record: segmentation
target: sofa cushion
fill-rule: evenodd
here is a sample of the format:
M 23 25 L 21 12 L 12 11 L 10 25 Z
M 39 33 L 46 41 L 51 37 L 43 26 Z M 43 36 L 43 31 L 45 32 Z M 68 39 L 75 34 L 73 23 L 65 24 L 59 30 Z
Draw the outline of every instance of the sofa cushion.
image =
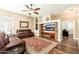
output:
M 9 39 L 8 35 L 5 35 L 5 40 L 4 38 L 5 44 L 7 44 L 9 43 Z
M 4 41 L 6 45 L 7 44 L 9 43 L 9 39 L 8 35 L 4 34 L 6 33 L 0 32 L 0 38 L 1 36 Z
M 34 36 L 34 33 L 30 30 L 32 29 L 18 29 L 17 31 L 16 29 L 17 36 L 21 39 Z
M 2 32 L 0 32 L 0 37 L 3 39 L 5 39 L 5 34 Z
M 0 35 L 0 49 L 4 47 L 5 45 L 4 39 L 3 36 Z

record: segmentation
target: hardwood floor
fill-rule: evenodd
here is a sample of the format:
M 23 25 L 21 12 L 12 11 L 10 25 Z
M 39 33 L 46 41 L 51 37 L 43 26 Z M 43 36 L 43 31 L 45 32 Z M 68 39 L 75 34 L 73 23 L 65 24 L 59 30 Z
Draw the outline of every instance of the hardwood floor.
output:
M 49 52 L 49 54 L 79 54 L 78 43 L 78 41 L 72 38 L 72 36 L 68 37 L 63 37 L 63 40 L 61 42 L 56 48 Z

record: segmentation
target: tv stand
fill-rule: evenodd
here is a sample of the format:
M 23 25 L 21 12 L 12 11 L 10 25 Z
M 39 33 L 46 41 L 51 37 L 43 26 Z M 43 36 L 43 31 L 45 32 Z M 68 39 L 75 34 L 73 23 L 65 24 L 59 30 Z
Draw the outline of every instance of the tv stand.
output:
M 52 32 L 42 32 L 42 36 L 44 34 L 45 35 L 49 35 L 51 37 L 49 38 L 55 39 L 55 31 L 50 31 Z

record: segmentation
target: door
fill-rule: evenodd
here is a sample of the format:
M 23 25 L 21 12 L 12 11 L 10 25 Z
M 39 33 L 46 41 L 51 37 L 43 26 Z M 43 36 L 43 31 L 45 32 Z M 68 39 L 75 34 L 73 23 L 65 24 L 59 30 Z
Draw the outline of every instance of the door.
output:
M 64 29 L 65 31 L 66 29 L 68 36 L 66 37 L 73 37 L 73 20 L 72 19 L 68 19 L 66 20 L 62 20 L 62 33 Z M 64 32 L 64 34 L 65 34 L 65 33 Z

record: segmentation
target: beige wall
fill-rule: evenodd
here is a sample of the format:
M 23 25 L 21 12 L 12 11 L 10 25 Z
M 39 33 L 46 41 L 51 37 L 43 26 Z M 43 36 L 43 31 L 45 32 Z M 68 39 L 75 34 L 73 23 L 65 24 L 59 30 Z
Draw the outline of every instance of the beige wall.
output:
M 61 15 L 55 15 L 51 14 L 50 16 L 51 20 L 59 19 L 59 16 Z
M 13 26 L 14 24 L 13 28 L 13 32 L 16 33 L 16 30 L 19 29 L 20 29 L 20 27 L 19 22 L 22 21 L 28 21 L 29 23 L 29 27 L 33 32 L 34 30 L 34 21 L 32 17 L 26 16 L 12 12 L 7 11 L 0 9 L 0 16 L 5 16 L 12 17 L 13 21 Z

